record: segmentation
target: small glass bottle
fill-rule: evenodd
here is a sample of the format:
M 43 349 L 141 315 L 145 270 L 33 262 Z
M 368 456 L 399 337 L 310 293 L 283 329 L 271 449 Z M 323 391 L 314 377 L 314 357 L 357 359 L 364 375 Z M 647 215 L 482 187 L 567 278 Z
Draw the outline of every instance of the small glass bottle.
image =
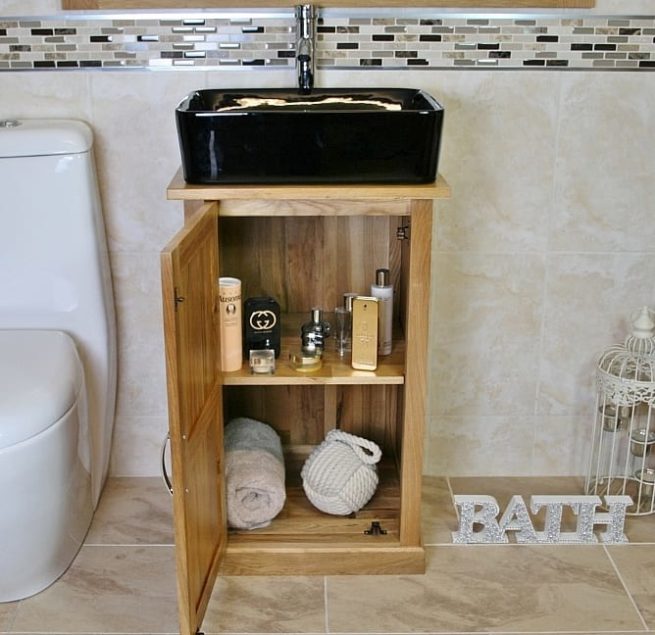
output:
M 322 356 L 325 344 L 325 340 L 330 334 L 330 325 L 328 321 L 323 320 L 321 308 L 313 308 L 311 311 L 311 317 L 310 321 L 303 324 L 301 328 L 302 350 L 306 355 Z
M 334 331 L 335 349 L 341 358 L 351 351 L 351 314 L 346 307 L 336 307 L 334 319 Z
M 343 357 L 351 352 L 352 348 L 352 313 L 353 299 L 359 295 L 356 293 L 347 292 L 343 294 L 343 307 L 339 307 L 335 308 L 335 330 L 334 334 L 335 342 L 335 347 L 339 355 Z

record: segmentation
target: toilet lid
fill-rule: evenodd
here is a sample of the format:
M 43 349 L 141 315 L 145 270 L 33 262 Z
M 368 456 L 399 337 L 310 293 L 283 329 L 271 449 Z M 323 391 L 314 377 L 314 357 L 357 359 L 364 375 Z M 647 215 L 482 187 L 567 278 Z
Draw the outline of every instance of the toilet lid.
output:
M 62 331 L 29 330 L 0 330 L 0 450 L 25 440 L 43 431 L 62 417 L 74 403 L 83 384 L 82 368 L 73 339 Z

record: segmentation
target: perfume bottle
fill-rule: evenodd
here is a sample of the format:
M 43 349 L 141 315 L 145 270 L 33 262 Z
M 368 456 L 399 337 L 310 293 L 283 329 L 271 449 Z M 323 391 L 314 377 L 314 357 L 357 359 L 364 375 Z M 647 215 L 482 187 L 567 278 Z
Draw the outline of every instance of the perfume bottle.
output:
M 326 338 L 329 337 L 331 329 L 329 322 L 323 320 L 322 311 L 319 307 L 311 309 L 311 319 L 302 325 L 301 329 L 302 351 L 307 355 L 322 356 Z
M 231 277 L 220 277 L 218 281 L 219 289 L 219 323 L 221 346 L 221 371 L 230 372 L 241 369 L 242 363 L 242 315 L 241 280 Z
M 378 353 L 381 355 L 389 355 L 392 350 L 393 308 L 393 287 L 390 282 L 390 277 L 388 269 L 381 268 L 376 270 L 375 284 L 371 285 L 371 296 L 377 298 L 379 303 L 379 318 Z
M 353 369 L 375 371 L 377 367 L 378 343 L 378 327 L 379 303 L 376 297 L 357 296 L 353 301 L 352 326 L 352 350 L 351 365 Z
M 276 358 L 280 356 L 280 342 L 281 332 L 280 309 L 279 305 L 272 297 L 253 297 L 246 300 L 244 306 L 244 354 L 247 358 L 251 350 L 257 350 L 274 349 Z
M 335 350 L 340 357 L 344 357 L 351 349 L 351 314 L 346 307 L 336 307 L 334 314 L 334 330 Z

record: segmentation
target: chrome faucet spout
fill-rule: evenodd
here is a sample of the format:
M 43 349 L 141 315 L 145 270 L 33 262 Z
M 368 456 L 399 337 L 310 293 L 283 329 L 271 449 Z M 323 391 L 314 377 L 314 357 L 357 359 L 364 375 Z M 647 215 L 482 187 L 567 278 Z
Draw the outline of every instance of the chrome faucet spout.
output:
M 296 66 L 298 77 L 298 85 L 300 94 L 309 94 L 313 88 L 314 82 L 314 25 L 315 15 L 313 5 L 298 5 L 295 10 L 296 20 L 296 33 L 297 37 L 296 48 Z

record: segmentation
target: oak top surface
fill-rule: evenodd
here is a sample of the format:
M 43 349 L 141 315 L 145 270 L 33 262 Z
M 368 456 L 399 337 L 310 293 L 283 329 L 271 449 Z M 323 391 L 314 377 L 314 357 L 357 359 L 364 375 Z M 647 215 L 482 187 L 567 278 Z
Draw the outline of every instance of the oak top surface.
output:
M 277 185 L 260 184 L 252 185 L 202 185 L 185 183 L 180 167 L 167 188 L 167 198 L 171 200 L 201 200 L 256 199 L 279 200 L 344 199 L 439 199 L 451 197 L 450 187 L 440 174 L 434 183 L 420 184 L 353 184 Z

